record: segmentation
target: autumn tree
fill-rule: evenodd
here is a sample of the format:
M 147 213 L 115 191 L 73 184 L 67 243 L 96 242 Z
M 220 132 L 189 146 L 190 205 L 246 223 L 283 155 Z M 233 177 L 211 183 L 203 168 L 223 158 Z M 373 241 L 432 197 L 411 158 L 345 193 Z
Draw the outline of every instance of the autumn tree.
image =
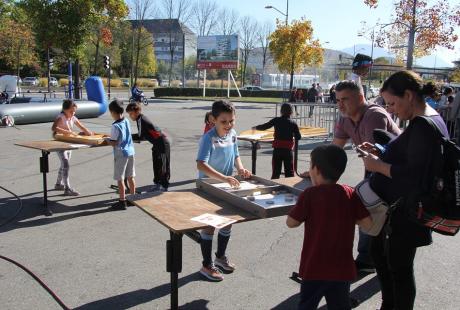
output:
M 430 7 L 425 0 L 400 0 L 395 3 L 395 10 L 390 23 L 385 25 L 380 32 L 379 43 L 391 47 L 394 43 L 394 38 L 406 38 L 407 46 L 406 65 L 407 69 L 412 69 L 414 52 L 418 50 L 420 55 L 426 55 L 435 50 L 438 45 L 449 49 L 453 49 L 458 37 L 455 33 L 455 28 L 460 26 L 460 6 L 453 8 L 450 7 L 447 1 L 439 0 Z M 364 0 L 364 3 L 374 9 L 378 4 L 378 0 Z
M 270 36 L 269 48 L 274 60 L 281 72 L 290 73 L 290 89 L 292 89 L 294 72 L 300 70 L 305 66 L 320 65 L 323 61 L 323 50 L 318 40 L 313 40 L 313 29 L 310 21 L 303 19 L 299 21 L 295 20 L 289 25 L 286 25 L 277 21 L 277 26 L 275 31 Z

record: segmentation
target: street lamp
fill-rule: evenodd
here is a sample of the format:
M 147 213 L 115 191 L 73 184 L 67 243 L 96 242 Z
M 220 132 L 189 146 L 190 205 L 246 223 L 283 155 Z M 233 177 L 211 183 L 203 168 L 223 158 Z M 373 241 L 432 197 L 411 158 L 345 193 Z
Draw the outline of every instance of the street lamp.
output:
M 284 16 L 286 17 L 285 21 L 286 27 L 288 24 L 288 17 L 289 5 L 289 1 L 287 0 L 286 3 L 286 13 L 283 12 L 275 7 L 271 5 L 267 5 L 266 4 L 265 9 L 273 9 L 275 10 Z

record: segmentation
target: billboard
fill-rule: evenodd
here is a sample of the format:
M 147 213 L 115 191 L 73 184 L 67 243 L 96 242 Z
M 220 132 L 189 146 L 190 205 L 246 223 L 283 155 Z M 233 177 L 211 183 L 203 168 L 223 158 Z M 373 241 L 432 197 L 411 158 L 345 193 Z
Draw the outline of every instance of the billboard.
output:
M 237 69 L 238 67 L 239 52 L 238 35 L 218 35 L 214 36 L 199 36 L 197 39 L 197 69 Z

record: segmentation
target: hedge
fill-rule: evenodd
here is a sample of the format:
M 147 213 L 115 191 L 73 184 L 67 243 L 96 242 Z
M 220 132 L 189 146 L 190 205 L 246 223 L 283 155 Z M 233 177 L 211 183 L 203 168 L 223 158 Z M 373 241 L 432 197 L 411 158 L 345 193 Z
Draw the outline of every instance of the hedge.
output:
M 189 97 L 198 97 L 202 96 L 203 92 L 203 88 L 173 88 L 175 87 L 168 88 L 159 88 L 155 89 L 155 97 L 174 97 L 178 96 Z M 248 90 L 240 90 L 242 97 L 253 97 L 276 98 L 282 98 L 283 94 L 283 91 L 277 90 L 250 91 Z M 206 97 L 227 97 L 227 89 L 213 88 L 206 88 Z M 237 97 L 238 93 L 236 89 L 230 89 L 230 97 Z M 285 93 L 288 94 L 288 92 Z

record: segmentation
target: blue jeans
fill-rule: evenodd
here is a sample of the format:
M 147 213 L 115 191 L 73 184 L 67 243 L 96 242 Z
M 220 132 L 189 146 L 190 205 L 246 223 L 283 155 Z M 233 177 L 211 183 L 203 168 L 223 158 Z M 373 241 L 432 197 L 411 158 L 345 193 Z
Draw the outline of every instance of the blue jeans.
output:
M 360 230 L 359 231 L 359 237 L 358 246 L 357 251 L 358 249 L 358 255 L 356 259 L 356 261 L 362 262 L 362 263 L 370 265 L 374 265 L 373 262 L 370 251 L 370 245 L 371 239 L 372 237 L 364 233 Z
M 346 310 L 351 309 L 350 300 L 350 282 L 346 281 L 332 281 L 310 280 L 306 280 L 301 282 L 300 302 L 297 310 L 312 310 L 317 309 L 319 303 L 324 296 L 329 310 Z

